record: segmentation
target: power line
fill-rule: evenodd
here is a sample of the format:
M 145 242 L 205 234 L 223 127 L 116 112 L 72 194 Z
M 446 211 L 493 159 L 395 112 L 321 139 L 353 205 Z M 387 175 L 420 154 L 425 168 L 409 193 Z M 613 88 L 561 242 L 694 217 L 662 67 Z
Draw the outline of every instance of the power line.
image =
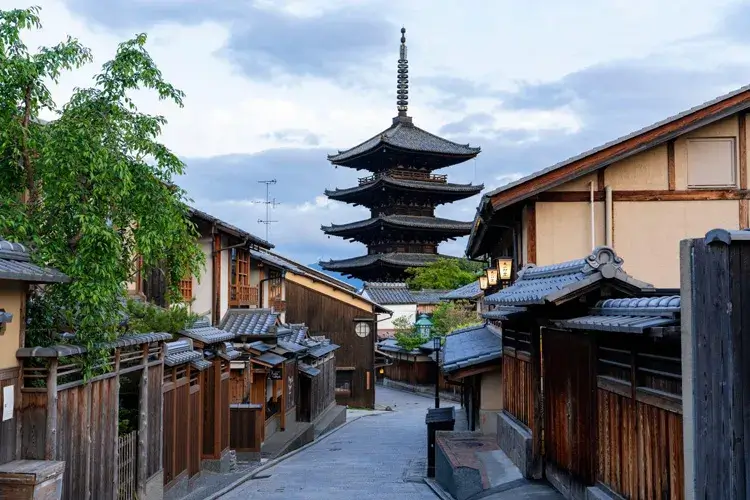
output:
M 266 205 L 266 214 L 265 219 L 258 219 L 258 223 L 265 224 L 266 228 L 266 232 L 265 237 L 266 241 L 270 241 L 269 238 L 269 234 L 270 224 L 277 222 L 277 220 L 270 220 L 270 209 L 280 205 L 280 202 L 277 202 L 275 198 L 271 199 L 270 196 L 270 185 L 275 185 L 277 182 L 276 178 L 271 180 L 262 180 L 257 182 L 266 185 L 266 198 L 264 202 L 252 202 L 255 203 L 262 203 Z

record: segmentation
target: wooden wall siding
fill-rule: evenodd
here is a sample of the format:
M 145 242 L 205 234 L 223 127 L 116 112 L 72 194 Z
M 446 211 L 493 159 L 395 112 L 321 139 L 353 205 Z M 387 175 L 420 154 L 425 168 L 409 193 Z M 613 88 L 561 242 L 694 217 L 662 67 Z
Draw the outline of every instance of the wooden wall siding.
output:
M 230 447 L 237 452 L 260 452 L 261 448 L 263 433 L 263 427 L 265 422 L 263 410 L 250 408 L 230 408 Z
M 13 418 L 4 422 L 0 422 L 0 464 L 10 462 L 19 458 L 19 450 L 17 445 L 20 445 L 17 439 L 17 423 L 19 422 L 20 414 L 18 410 L 18 401 L 15 406 Z M 16 389 L 16 399 L 18 399 L 19 394 L 19 371 L 17 367 L 5 370 L 0 370 L 0 391 L 7 386 L 14 386 Z
M 220 434 L 220 451 L 228 450 L 229 446 L 229 435 L 230 431 L 229 414 L 229 371 L 228 362 L 226 362 L 227 365 L 221 376 L 220 418 L 221 426 L 219 430 Z
M 656 344 L 647 342 L 637 343 L 630 341 L 628 349 L 624 348 L 624 341 L 614 346 L 612 342 L 598 348 L 597 435 L 597 480 L 624 497 L 648 500 L 666 499 L 675 500 L 684 498 L 683 474 L 684 470 L 681 405 L 680 396 L 681 392 L 679 344 Z
M 251 370 L 249 367 L 242 370 L 230 370 L 230 404 L 235 404 L 244 403 L 249 396 L 250 388 L 250 376 Z
M 416 362 L 408 360 L 415 358 L 409 355 L 408 359 L 395 359 L 391 365 L 383 367 L 383 374 L 378 376 L 395 381 L 403 382 L 415 385 L 434 385 L 435 363 L 430 361 L 424 362 Z M 441 372 L 439 383 L 441 391 L 450 392 L 456 394 L 460 394 L 460 386 L 453 384 L 449 384 Z
M 530 334 L 523 332 L 519 332 L 508 329 L 504 331 L 503 344 L 504 348 L 503 359 L 503 409 L 533 431 L 535 427 L 534 420 L 534 399 L 532 369 L 530 361 Z
M 300 406 L 302 407 L 302 401 L 306 401 L 304 391 L 309 389 L 309 411 L 305 408 L 301 408 L 300 416 L 311 422 L 321 415 L 329 406 L 335 402 L 336 362 L 336 358 L 332 358 L 316 367 L 322 371 L 315 377 L 308 379 L 302 375 L 300 378 Z M 310 382 L 303 382 L 306 378 Z
M 213 366 L 204 371 L 205 383 L 201 391 L 203 394 L 203 433 L 202 458 L 212 458 L 214 453 L 214 442 L 216 435 L 216 421 L 217 415 L 216 408 L 217 372 Z
M 355 319 L 369 319 L 375 321 L 375 314 L 365 311 L 293 282 L 286 281 L 286 321 L 292 323 L 305 323 L 309 328 L 312 335 L 325 335 L 341 347 L 336 353 L 336 365 L 340 367 L 353 367 L 351 398 L 342 398 L 339 402 L 358 407 L 373 407 L 375 391 L 374 386 L 374 345 L 376 337 L 376 323 L 372 323 L 372 330 L 369 336 L 363 339 L 354 334 Z M 367 372 L 371 376 L 369 390 L 367 386 Z
M 202 397 L 200 380 L 203 376 L 199 373 L 193 382 L 191 379 L 189 408 L 190 416 L 190 425 L 191 431 L 189 434 L 190 444 L 188 462 L 188 471 L 190 478 L 196 475 L 200 472 L 201 460 L 201 451 L 203 426 L 202 419 Z
M 163 379 L 163 364 L 148 367 L 148 448 L 147 477 L 151 477 L 162 469 L 162 425 L 163 401 L 161 388 Z
M 190 372 L 188 366 L 184 365 L 170 370 L 164 383 L 163 392 L 164 409 L 162 422 L 163 430 L 163 454 L 164 484 L 168 487 L 177 479 L 188 472 L 188 463 L 191 456 L 196 454 L 199 458 L 200 451 L 190 448 L 191 442 L 190 436 L 197 431 L 195 424 L 191 420 L 192 413 L 190 407 L 191 401 Z
M 595 348 L 591 336 L 575 335 L 546 329 L 543 334 L 544 356 L 544 394 L 545 402 L 544 447 L 546 460 L 584 485 L 592 485 L 595 479 L 596 395 Z

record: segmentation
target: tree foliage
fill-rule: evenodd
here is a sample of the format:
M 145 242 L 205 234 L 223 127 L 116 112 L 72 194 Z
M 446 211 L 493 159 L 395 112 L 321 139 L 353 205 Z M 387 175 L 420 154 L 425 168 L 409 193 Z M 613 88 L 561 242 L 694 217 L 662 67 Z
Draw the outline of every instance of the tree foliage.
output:
M 405 271 L 409 276 L 406 281 L 409 287 L 414 290 L 429 289 L 434 289 L 451 290 L 468 284 L 477 279 L 478 275 L 482 270 L 482 264 L 466 259 L 451 259 L 441 258 L 426 266 L 420 267 L 409 268 Z
M 395 330 L 395 339 L 398 346 L 408 351 L 415 349 L 428 340 L 427 338 L 418 333 L 416 326 L 407 316 L 401 316 L 394 319 L 393 323 Z
M 164 308 L 137 300 L 128 300 L 126 310 L 128 319 L 126 329 L 127 333 L 136 333 L 165 332 L 174 335 L 193 324 L 199 319 L 199 315 L 192 313 L 189 308 L 180 306 L 176 307 Z
M 139 112 L 131 94 L 142 89 L 153 91 L 161 98 L 181 107 L 184 94 L 166 81 L 145 48 L 146 34 L 120 44 L 113 59 L 105 63 L 89 88 L 76 88 L 67 104 L 59 107 L 53 100 L 47 84 L 55 84 L 63 72 L 75 70 L 91 61 L 91 52 L 72 37 L 52 47 L 43 47 L 32 53 L 22 41 L 23 31 L 41 28 L 38 8 L 29 9 L 0 11 L 0 233 L 8 239 L 27 243 L 40 263 L 56 267 L 73 279 L 69 284 L 45 287 L 43 304 L 55 311 L 63 311 L 64 328 L 75 333 L 76 340 L 94 354 L 97 345 L 116 336 L 122 291 L 133 274 L 135 256 L 141 256 L 144 266 L 157 266 L 166 272 L 172 298 L 179 297 L 177 287 L 180 278 L 198 273 L 204 259 L 196 243 L 196 231 L 188 219 L 185 193 L 171 183 L 174 177 L 184 172 L 184 163 L 158 140 L 166 118 Z M 53 330 L 26 337 L 29 343 L 44 344 L 51 342 Z M 45 123 L 40 117 L 44 113 L 56 117 Z M 43 312 L 36 309 L 30 321 Z M 92 372 L 84 366 L 87 377 Z
M 444 302 L 438 305 L 433 312 L 431 321 L 433 322 L 433 331 L 434 335 L 444 336 L 458 329 L 477 324 L 481 321 L 475 309 L 467 302 L 460 301 L 456 302 Z

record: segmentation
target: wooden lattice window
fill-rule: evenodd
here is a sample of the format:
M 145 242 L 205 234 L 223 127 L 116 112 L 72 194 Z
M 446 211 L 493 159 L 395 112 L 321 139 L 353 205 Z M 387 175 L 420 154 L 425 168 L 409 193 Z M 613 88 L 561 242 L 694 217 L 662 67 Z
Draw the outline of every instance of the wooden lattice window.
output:
M 179 289 L 181 294 L 184 301 L 188 302 L 192 300 L 193 296 L 193 281 L 192 277 L 180 280 Z
M 239 307 L 258 306 L 258 287 L 250 287 L 250 257 L 248 251 L 241 249 L 232 249 L 230 259 L 230 269 L 229 300 L 230 306 Z

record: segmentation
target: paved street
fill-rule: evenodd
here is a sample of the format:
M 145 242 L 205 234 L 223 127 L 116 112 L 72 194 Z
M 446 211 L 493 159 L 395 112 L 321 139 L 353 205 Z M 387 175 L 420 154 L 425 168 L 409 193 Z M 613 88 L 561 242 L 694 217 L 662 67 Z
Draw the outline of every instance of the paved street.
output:
M 260 473 L 258 478 L 250 480 L 220 498 L 228 500 L 255 498 L 286 500 L 302 499 L 357 500 L 376 498 L 422 500 L 433 500 L 438 497 L 424 484 L 406 480 L 426 455 L 426 430 L 424 421 L 426 410 L 432 403 L 431 399 L 378 386 L 377 391 L 377 405 L 389 406 L 394 410 L 363 417 L 276 466 Z

